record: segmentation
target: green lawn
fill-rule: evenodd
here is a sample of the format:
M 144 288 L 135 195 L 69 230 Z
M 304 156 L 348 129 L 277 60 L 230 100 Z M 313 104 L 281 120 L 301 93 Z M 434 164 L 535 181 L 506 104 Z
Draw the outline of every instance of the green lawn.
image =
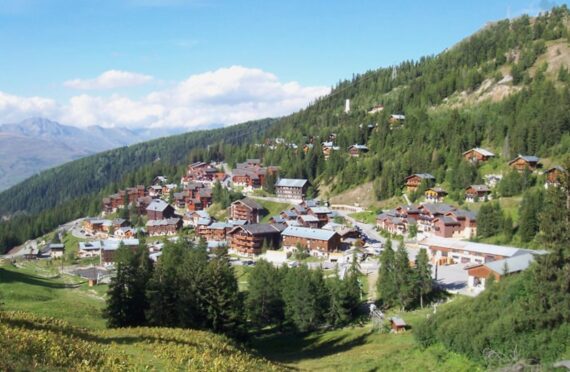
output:
M 413 338 L 413 325 L 428 314 L 426 310 L 409 313 L 399 314 L 411 325 L 412 329 L 402 334 L 387 334 L 374 331 L 370 323 L 340 329 L 321 332 L 315 332 L 303 335 L 265 335 L 254 339 L 252 346 L 263 356 L 288 368 L 309 371 L 467 371 L 484 370 L 481 366 L 475 364 L 463 356 L 446 351 L 440 344 L 424 350 L 420 349 Z
M 376 223 L 376 217 L 378 213 L 374 210 L 365 210 L 365 211 L 349 214 L 349 216 L 360 222 L 375 225 Z
M 282 203 L 264 200 L 259 199 L 255 199 L 255 201 L 262 205 L 267 211 L 267 213 L 260 222 L 264 223 L 268 222 L 271 217 L 280 214 L 280 212 L 291 207 L 291 204 L 286 203 Z
M 66 320 L 72 325 L 95 329 L 104 329 L 105 322 L 101 315 L 101 311 L 104 305 L 103 295 L 106 289 L 103 285 L 95 289 L 90 288 L 79 278 L 66 275 L 62 278 L 58 273 L 57 268 L 24 262 L 22 269 L 7 263 L 0 267 L 0 299 L 4 310 L 20 310 L 36 314 Z

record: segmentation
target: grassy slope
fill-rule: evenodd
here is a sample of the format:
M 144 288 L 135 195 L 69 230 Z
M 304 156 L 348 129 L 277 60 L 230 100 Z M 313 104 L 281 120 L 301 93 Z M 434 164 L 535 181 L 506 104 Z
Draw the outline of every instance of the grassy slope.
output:
M 104 328 L 105 323 L 101 316 L 101 311 L 104 305 L 104 300 L 101 295 L 105 290 L 105 286 L 98 286 L 97 290 L 88 288 L 85 283 L 78 278 L 69 276 L 59 277 L 56 268 L 40 267 L 36 264 L 28 264 L 24 263 L 21 269 L 7 263 L 0 267 L 0 298 L 3 303 L 3 310 L 19 310 L 33 313 L 38 315 L 63 319 L 76 326 L 98 329 Z
M 203 371 L 208 370 L 255 371 L 280 370 L 278 366 L 256 356 L 225 337 L 201 331 L 163 328 L 142 328 L 103 330 L 95 331 L 69 326 L 66 322 L 50 318 L 38 317 L 28 313 L 18 312 L 0 312 L 0 346 L 3 350 L 3 357 L 0 361 L 0 369 L 5 370 L 44 370 L 181 370 Z
M 63 320 L 74 326 L 88 328 L 86 341 L 96 341 L 96 345 L 90 344 L 94 348 L 102 347 L 105 353 L 110 353 L 111 362 L 116 363 L 117 358 L 132 368 L 170 369 L 187 366 L 188 358 L 195 358 L 192 363 L 225 363 L 223 368 L 229 368 L 227 363 L 232 363 L 237 370 L 251 368 L 258 370 L 269 369 L 275 366 L 243 352 L 239 352 L 223 338 L 203 332 L 162 329 L 105 330 L 100 310 L 104 307 L 102 296 L 106 288 L 100 285 L 94 289 L 87 288 L 84 284 L 77 288 L 65 288 L 65 282 L 70 283 L 72 278 L 44 278 L 40 276 L 54 275 L 43 264 L 29 263 L 20 269 L 7 264 L 0 267 L 0 294 L 6 310 L 23 310 L 39 316 L 48 316 Z M 262 356 L 284 366 L 306 370 L 446 370 L 452 371 L 475 370 L 479 367 L 461 356 L 446 351 L 438 345 L 425 350 L 420 350 L 413 340 L 413 330 L 401 335 L 380 334 L 372 331 L 370 323 L 364 325 L 329 331 L 312 333 L 304 336 L 264 336 L 254 339 L 252 345 Z M 428 310 L 403 314 L 404 319 L 412 325 L 425 316 Z M 241 290 L 246 288 L 248 268 L 237 267 Z M 220 358 L 220 350 L 231 356 Z
M 271 217 L 280 214 L 280 212 L 291 207 L 291 204 L 286 203 L 282 203 L 270 201 L 265 200 L 255 199 L 258 203 L 262 205 L 268 212 L 263 218 L 260 222 L 264 223 L 268 222 Z
M 392 371 L 397 370 L 420 371 L 471 371 L 482 370 L 482 368 L 460 355 L 448 352 L 439 345 L 423 350 L 418 347 L 413 338 L 413 330 L 402 334 L 385 334 L 374 331 L 369 323 L 364 325 L 323 332 L 317 332 L 304 335 L 275 336 L 271 335 L 257 338 L 253 345 L 262 355 L 283 365 L 290 368 L 304 370 L 337 371 L 341 370 L 362 371 Z M 402 317 L 412 326 L 426 315 L 426 311 L 419 311 L 412 313 L 407 313 Z

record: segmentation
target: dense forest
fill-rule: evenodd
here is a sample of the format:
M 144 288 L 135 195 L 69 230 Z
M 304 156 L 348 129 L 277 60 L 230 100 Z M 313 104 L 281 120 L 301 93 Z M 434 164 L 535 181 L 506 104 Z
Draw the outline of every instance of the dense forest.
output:
M 283 176 L 309 178 L 317 194 L 320 183 L 330 185 L 330 193 L 338 193 L 366 182 L 373 182 L 376 199 L 381 200 L 401 194 L 403 179 L 410 174 L 428 172 L 434 175 L 438 184 L 444 185 L 452 198 L 460 202 L 463 188 L 473 183 L 479 183 L 487 170 L 505 172 L 505 164 L 518 154 L 535 155 L 555 163 L 561 161 L 570 151 L 570 80 L 567 67 L 549 68 L 546 52 L 562 53 L 556 46 L 568 44 L 568 9 L 563 6 L 533 18 L 526 16 L 494 23 L 439 54 L 368 72 L 338 83 L 329 95 L 319 99 L 307 108 L 284 118 L 254 122 L 218 130 L 196 132 L 111 151 L 76 161 L 42 173 L 0 194 L 0 214 L 10 218 L 0 224 L 0 251 L 39 235 L 70 219 L 99 211 L 101 196 L 123 187 L 147 182 L 155 175 L 179 176 L 187 162 L 198 160 L 225 160 L 231 165 L 250 157 L 262 158 L 266 164 L 281 166 Z M 462 160 L 462 152 L 480 145 L 495 152 L 499 157 L 484 170 Z M 524 175 L 521 180 L 507 174 L 499 190 L 510 195 L 520 195 L 541 181 L 533 175 Z M 484 86 L 505 86 L 510 93 L 503 99 L 462 102 L 461 97 L 473 95 Z M 366 144 L 370 151 L 357 159 L 348 156 L 347 147 L 354 144 Z M 320 144 L 330 138 L 341 148 L 325 160 Z M 391 114 L 404 114 L 406 120 L 394 126 L 390 120 Z M 351 99 L 351 112 L 344 113 L 344 99 Z M 374 105 L 383 105 L 384 109 L 374 114 L 367 113 Z

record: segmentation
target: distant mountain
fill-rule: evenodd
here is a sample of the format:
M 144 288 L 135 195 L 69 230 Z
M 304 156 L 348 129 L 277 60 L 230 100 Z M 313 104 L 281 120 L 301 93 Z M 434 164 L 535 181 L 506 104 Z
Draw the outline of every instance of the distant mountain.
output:
M 140 142 L 164 136 L 180 133 L 183 129 L 145 129 L 107 128 L 96 126 L 81 128 L 64 125 L 45 118 L 30 118 L 17 123 L 0 125 L 0 190 L 3 190 L 45 169 L 76 159 L 99 152 Z

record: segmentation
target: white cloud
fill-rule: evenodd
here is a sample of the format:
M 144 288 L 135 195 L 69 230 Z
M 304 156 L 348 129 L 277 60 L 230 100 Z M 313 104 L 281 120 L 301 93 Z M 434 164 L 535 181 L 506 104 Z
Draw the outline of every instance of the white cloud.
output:
M 296 82 L 282 82 L 274 74 L 258 69 L 239 66 L 233 66 L 190 76 L 169 88 L 152 92 L 139 99 L 132 99 L 124 95 L 114 94 L 104 97 L 83 94 L 70 98 L 68 102 L 59 105 L 51 99 L 35 97 L 28 98 L 11 96 L 19 102 L 18 106 L 13 105 L 5 109 L 4 97 L 0 92 L 0 114 L 13 110 L 15 115 L 22 119 L 32 115 L 42 115 L 69 125 L 83 126 L 96 125 L 126 127 L 181 127 L 190 128 L 211 124 L 222 124 L 227 125 L 260 118 L 282 116 L 301 109 L 319 97 L 329 93 L 330 88 L 321 86 L 305 87 Z M 30 108 L 30 115 L 26 107 Z
M 143 85 L 153 80 L 152 76 L 136 73 L 126 71 L 114 70 L 108 70 L 97 77 L 93 79 L 75 79 L 64 82 L 64 86 L 75 89 L 86 90 L 96 90 L 111 89 Z
M 59 107 L 55 100 L 39 97 L 21 97 L 5 93 L 0 91 L 0 118 L 2 118 L 2 123 L 15 122 L 29 117 L 40 116 L 53 117 L 59 115 Z

